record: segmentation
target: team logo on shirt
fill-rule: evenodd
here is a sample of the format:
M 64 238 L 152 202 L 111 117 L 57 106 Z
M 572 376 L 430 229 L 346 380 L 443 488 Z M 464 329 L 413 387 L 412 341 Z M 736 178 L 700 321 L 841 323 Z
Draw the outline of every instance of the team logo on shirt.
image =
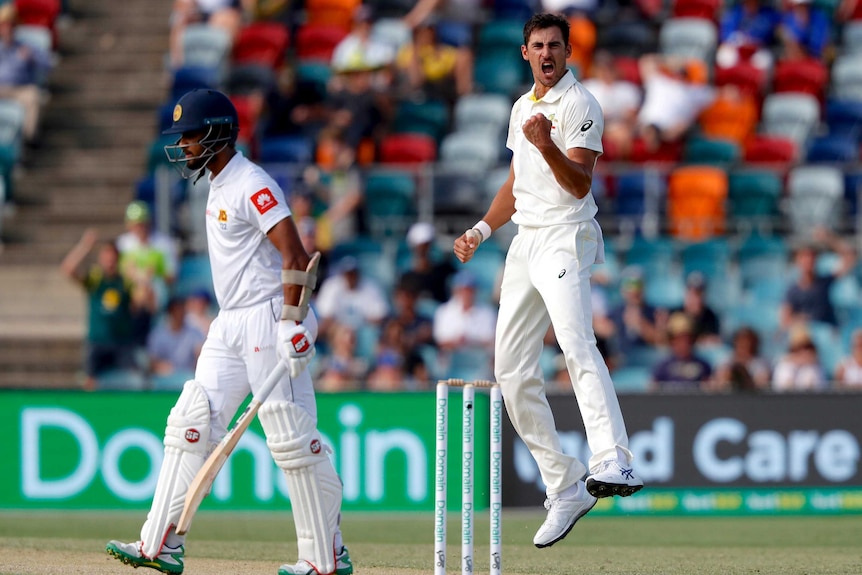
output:
M 263 188 L 251 196 L 252 203 L 260 214 L 264 214 L 278 204 L 277 200 L 268 188 Z
M 580 128 L 580 132 L 585 132 L 589 130 L 592 126 L 594 121 L 590 120 L 585 121 Z
M 228 219 L 226 210 L 220 209 L 217 220 L 221 229 L 223 230 L 227 230 L 227 221 Z

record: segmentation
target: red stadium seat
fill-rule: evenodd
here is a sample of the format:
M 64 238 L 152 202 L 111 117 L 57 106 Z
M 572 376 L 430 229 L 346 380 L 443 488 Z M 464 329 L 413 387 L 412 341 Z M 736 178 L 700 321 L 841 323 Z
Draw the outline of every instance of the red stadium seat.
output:
M 721 5 L 721 0 L 676 0 L 673 2 L 672 17 L 691 17 L 700 18 L 712 21 L 716 21 Z
M 333 26 L 349 31 L 352 26 L 354 14 L 360 4 L 360 0 L 306 0 L 305 4 L 306 20 L 306 24 Z
M 799 92 L 813 95 L 823 101 L 828 80 L 828 70 L 824 64 L 817 59 L 810 58 L 786 61 L 780 61 L 775 65 L 773 81 L 773 92 Z
M 58 44 L 57 32 L 55 24 L 62 8 L 60 0 L 15 0 L 14 3 L 17 13 L 17 23 L 22 25 L 41 26 L 50 30 L 51 34 L 53 48 L 56 49 Z
M 307 24 L 300 27 L 297 32 L 295 44 L 296 48 L 296 57 L 302 61 L 314 60 L 330 62 L 335 46 L 346 36 L 347 32 L 344 28 L 338 26 L 326 25 Z
M 790 163 L 796 162 L 798 150 L 795 143 L 790 139 L 776 136 L 754 135 L 744 143 L 743 158 L 746 163 L 782 165 L 785 169 Z
M 727 68 L 717 67 L 715 71 L 715 85 L 721 87 L 727 85 L 737 86 L 742 92 L 756 96 L 760 100 L 765 88 L 767 79 L 766 72 L 746 62 L 742 62 L 732 67 Z
M 289 34 L 287 29 L 283 24 L 276 22 L 254 22 L 244 27 L 239 33 L 234 43 L 232 51 L 232 58 L 235 64 L 261 64 L 277 70 L 283 65 L 289 42 Z
M 621 56 L 614 57 L 614 65 L 621 80 L 627 81 L 635 84 L 639 86 L 642 84 L 638 59 L 633 57 Z
M 253 97 L 236 95 L 231 95 L 230 99 L 236 108 L 240 127 L 240 131 L 238 137 L 238 142 L 249 146 L 252 151 L 252 155 L 255 155 L 257 151 L 257 141 L 256 136 L 257 126 L 261 111 L 259 102 Z
M 437 156 L 437 144 L 433 137 L 425 134 L 411 133 L 390 134 L 384 138 L 380 146 L 380 161 L 384 163 L 416 164 L 434 161 Z
M 657 150 L 649 150 L 644 140 L 640 138 L 636 138 L 633 142 L 630 160 L 635 163 L 667 163 L 674 164 L 680 162 L 682 158 L 683 146 L 683 142 L 661 143 Z

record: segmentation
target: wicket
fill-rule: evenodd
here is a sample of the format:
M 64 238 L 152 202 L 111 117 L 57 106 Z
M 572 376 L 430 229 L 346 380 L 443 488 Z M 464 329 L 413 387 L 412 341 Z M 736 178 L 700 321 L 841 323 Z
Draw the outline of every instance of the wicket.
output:
M 438 380 L 436 400 L 435 501 L 435 544 L 434 555 L 435 575 L 446 575 L 447 535 L 446 529 L 447 513 L 448 407 L 450 387 L 462 387 L 462 468 L 461 473 L 462 495 L 461 528 L 461 575 L 473 575 L 474 463 L 474 400 L 476 387 L 489 389 L 490 393 L 490 478 L 489 495 L 490 531 L 490 575 L 501 575 L 502 571 L 502 419 L 503 401 L 499 385 L 489 381 L 466 382 L 461 379 Z

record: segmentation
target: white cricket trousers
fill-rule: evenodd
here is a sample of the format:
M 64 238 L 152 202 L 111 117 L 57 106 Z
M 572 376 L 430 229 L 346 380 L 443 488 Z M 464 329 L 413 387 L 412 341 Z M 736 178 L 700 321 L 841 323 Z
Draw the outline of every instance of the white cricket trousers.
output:
M 544 379 L 539 361 L 547 328 L 553 324 L 556 337 L 564 355 L 585 428 L 587 441 L 592 453 L 589 464 L 592 468 L 604 459 L 619 458 L 626 464 L 631 459 L 627 434 L 618 401 L 608 369 L 597 347 L 592 325 L 590 286 L 591 267 L 596 260 L 603 261 L 603 243 L 598 222 L 591 221 L 538 228 L 521 226 L 508 251 L 502 283 L 495 346 L 495 377 L 500 386 L 511 423 L 537 462 L 548 495 L 555 495 L 572 486 L 586 475 L 587 469 L 577 458 L 563 453 L 554 418 L 546 396 Z
M 210 402 L 211 414 L 211 442 L 216 443 L 227 433 L 228 427 L 238 408 L 250 393 L 255 394 L 277 363 L 277 329 L 282 307 L 282 299 L 276 298 L 253 306 L 220 311 L 212 323 L 196 366 L 195 378 L 205 389 Z M 267 399 L 275 401 L 287 401 L 297 404 L 310 414 L 315 423 L 317 418 L 314 390 L 309 370 L 305 370 L 299 377 L 292 379 L 286 374 Z M 317 320 L 311 309 L 304 323 L 313 336 L 317 336 Z

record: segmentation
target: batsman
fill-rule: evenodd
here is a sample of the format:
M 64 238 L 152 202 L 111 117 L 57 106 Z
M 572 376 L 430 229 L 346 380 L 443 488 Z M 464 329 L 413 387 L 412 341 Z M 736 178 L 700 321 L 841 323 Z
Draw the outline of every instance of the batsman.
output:
M 298 562 L 280 566 L 278 575 L 351 575 L 354 569 L 340 532 L 342 485 L 318 432 L 316 402 L 308 365 L 314 355 L 317 321 L 308 303 L 316 281 L 317 254 L 310 255 L 304 250 L 282 190 L 264 170 L 246 158 L 235 147 L 240 128 L 236 108 L 222 92 L 202 88 L 182 95 L 174 108 L 172 125 L 163 133 L 177 135 L 177 143 L 165 147 L 166 155 L 185 178 L 199 179 L 209 170 L 209 191 L 205 215 L 208 246 L 214 289 L 219 308 L 202 349 L 193 380 L 187 381 L 168 417 L 164 440 L 164 456 L 153 500 L 137 542 L 109 541 L 106 552 L 132 567 L 149 567 L 165 573 L 183 573 L 185 536 L 176 532 L 188 490 L 210 453 L 227 433 L 231 420 L 249 393 L 261 402 L 258 414 L 273 459 L 286 476 L 298 541 Z M 288 368 L 267 397 L 259 397 L 258 390 L 281 362 Z

